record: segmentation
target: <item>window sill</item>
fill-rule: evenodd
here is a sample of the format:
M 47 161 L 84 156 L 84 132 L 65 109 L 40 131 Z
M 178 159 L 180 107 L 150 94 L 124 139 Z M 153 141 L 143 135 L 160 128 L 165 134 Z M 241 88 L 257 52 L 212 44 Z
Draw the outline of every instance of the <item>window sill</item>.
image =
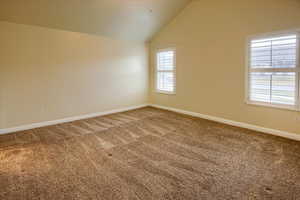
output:
M 175 90 L 174 92 L 164 91 L 160 90 L 156 90 L 155 92 L 161 94 L 171 95 L 175 95 L 176 94 Z
M 267 103 L 261 102 L 259 102 L 247 100 L 246 103 L 246 104 L 256 106 L 258 106 L 272 108 L 286 110 L 295 111 L 299 111 L 299 107 L 298 109 L 297 106 L 288 105 L 274 104 Z

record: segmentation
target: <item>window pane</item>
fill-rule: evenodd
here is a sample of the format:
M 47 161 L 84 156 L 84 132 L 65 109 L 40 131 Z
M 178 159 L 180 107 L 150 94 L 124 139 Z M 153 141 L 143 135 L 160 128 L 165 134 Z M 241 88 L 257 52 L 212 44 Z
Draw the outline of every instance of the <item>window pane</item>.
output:
M 157 64 L 158 70 L 174 70 L 174 51 L 165 51 L 163 52 L 159 52 L 157 55 Z
M 174 92 L 174 73 L 170 72 L 158 72 L 157 77 L 157 84 L 158 90 L 170 92 Z
M 291 72 L 283 73 L 274 73 L 254 72 L 250 74 L 250 100 L 254 101 L 258 101 L 268 103 L 280 104 L 291 105 L 296 105 L 296 73 L 289 73 Z
M 291 105 L 295 105 L 295 100 L 296 100 L 295 96 L 296 92 L 296 74 L 294 73 L 274 73 L 272 76 L 272 94 L 271 103 L 284 104 Z
M 295 35 L 290 35 L 292 36 L 278 37 L 262 40 L 255 40 L 251 41 L 251 47 L 250 51 L 251 53 L 250 64 L 251 68 L 292 68 L 296 67 L 296 60 L 297 36 Z
M 254 101 L 269 102 L 271 97 L 270 98 L 271 92 L 270 93 L 271 84 L 271 73 L 251 73 L 250 78 L 250 100 Z

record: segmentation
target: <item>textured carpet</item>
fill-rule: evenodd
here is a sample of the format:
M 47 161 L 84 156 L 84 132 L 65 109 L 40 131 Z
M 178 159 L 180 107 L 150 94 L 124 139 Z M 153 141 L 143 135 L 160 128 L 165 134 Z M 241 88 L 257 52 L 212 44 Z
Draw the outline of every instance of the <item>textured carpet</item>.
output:
M 207 199 L 211 200 L 218 199 L 280 199 L 284 200 L 295 199 L 300 199 L 300 143 L 298 142 L 204 120 L 190 117 L 149 107 L 142 109 L 42 128 L 0 136 L 0 199 L 6 200 L 63 199 L 74 199 L 83 200 L 87 199 L 138 200 L 184 199 L 189 200 Z

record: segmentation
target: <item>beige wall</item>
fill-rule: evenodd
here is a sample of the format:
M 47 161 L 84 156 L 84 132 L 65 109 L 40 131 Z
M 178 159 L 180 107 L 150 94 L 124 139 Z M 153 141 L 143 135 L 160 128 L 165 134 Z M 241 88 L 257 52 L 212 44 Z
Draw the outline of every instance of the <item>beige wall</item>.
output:
M 275 31 L 279 31 L 289 29 L 300 28 L 300 1 L 296 0 L 205 0 L 201 1 L 194 1 L 186 7 L 186 9 L 156 36 L 151 42 L 152 62 L 152 67 L 150 101 L 152 103 L 224 118 L 270 128 L 291 132 L 300 133 L 300 112 L 248 105 L 244 103 L 245 83 L 245 48 L 247 36 Z M 177 95 L 166 95 L 154 93 L 153 85 L 154 53 L 157 48 L 165 48 L 169 47 L 177 47 Z
M 2 74 L 0 69 L 0 130 L 2 126 L 3 128 L 4 126 L 4 117 L 3 108 L 4 108 L 2 103 L 3 99 L 3 88 L 4 80 L 3 82 L 4 78 L 3 73 Z M 1 70 L 1 65 L 0 68 Z
M 0 22 L 0 72 L 1 76 L 0 105 L 0 128 L 7 128 L 27 124 L 98 112 L 146 103 L 148 96 L 148 48 L 146 44 L 109 39 L 104 37 L 37 27 L 10 23 Z

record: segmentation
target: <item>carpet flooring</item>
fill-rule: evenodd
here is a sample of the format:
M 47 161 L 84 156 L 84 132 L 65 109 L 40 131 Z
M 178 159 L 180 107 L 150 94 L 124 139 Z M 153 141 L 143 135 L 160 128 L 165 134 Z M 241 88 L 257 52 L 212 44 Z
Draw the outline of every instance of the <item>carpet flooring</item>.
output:
M 150 107 L 141 109 L 41 128 L 0 136 L 0 200 L 63 200 L 85 200 L 89 199 L 112 200 L 195 200 L 205 199 L 214 200 L 236 199 L 240 200 L 261 199 L 274 199 L 291 200 L 300 199 L 300 142 L 293 141 L 248 130 L 183 115 Z

